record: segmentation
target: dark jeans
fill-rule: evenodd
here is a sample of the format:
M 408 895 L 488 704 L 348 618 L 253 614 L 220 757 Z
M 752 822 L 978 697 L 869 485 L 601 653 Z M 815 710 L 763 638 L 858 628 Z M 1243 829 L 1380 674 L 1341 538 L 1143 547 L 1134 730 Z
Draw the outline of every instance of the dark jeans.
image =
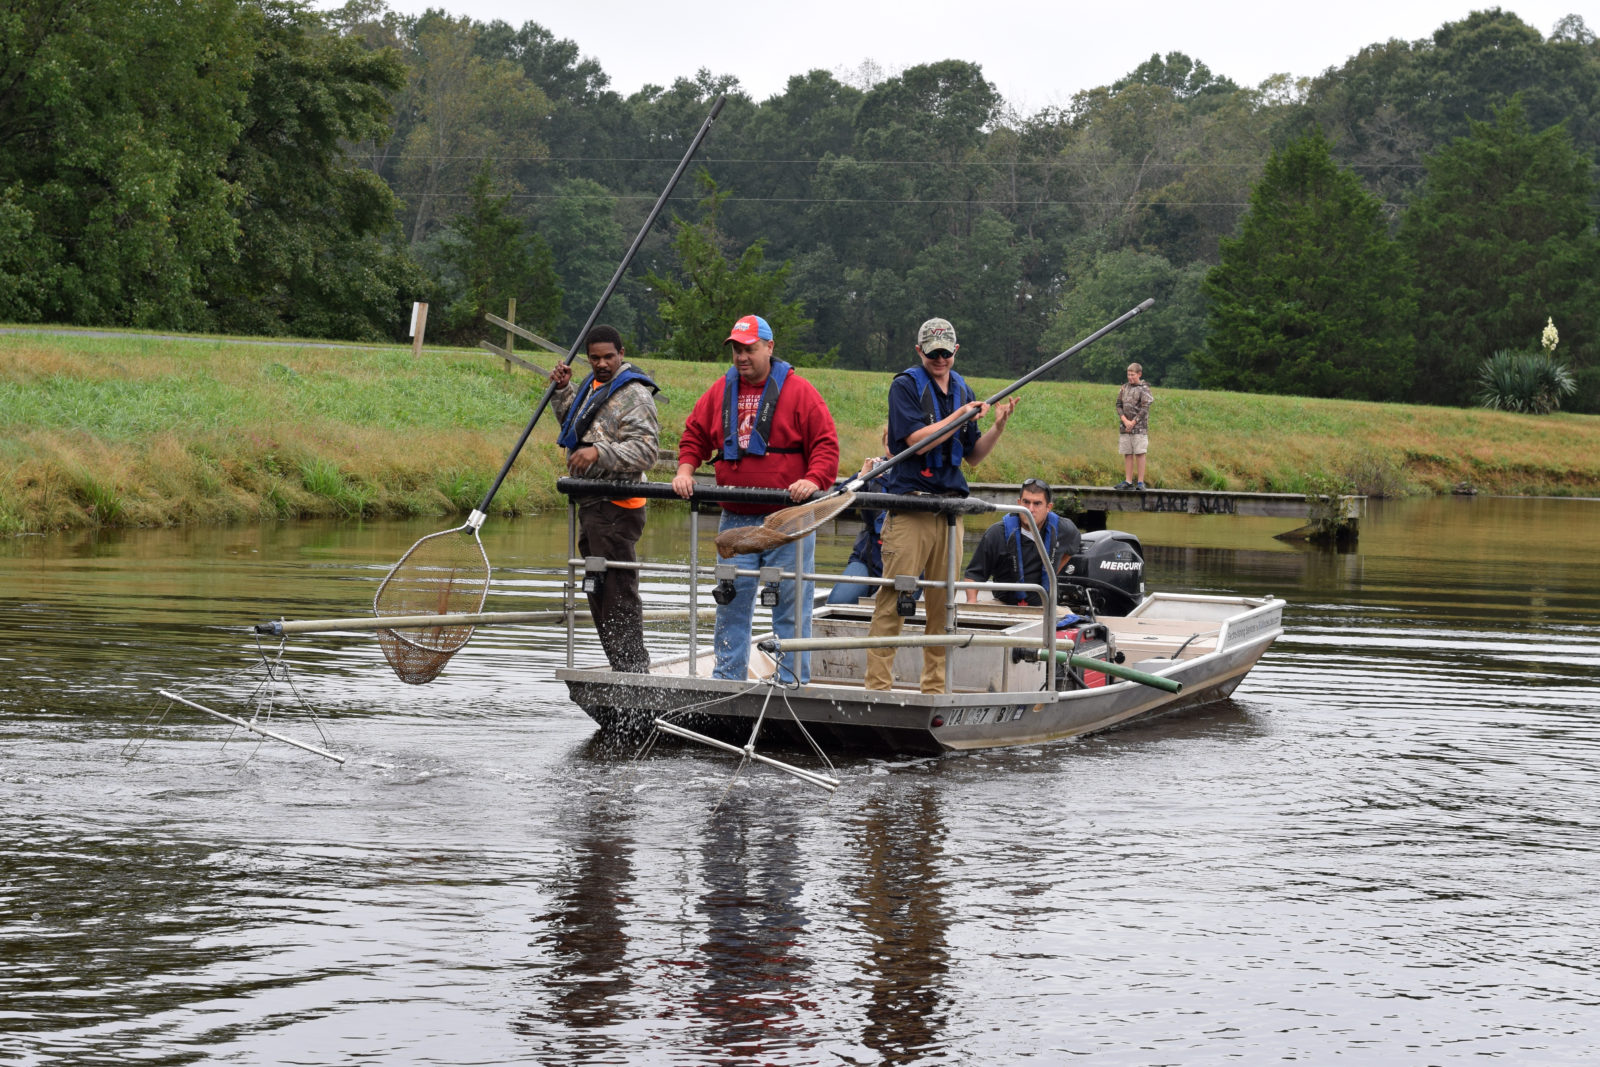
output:
M 598 578 L 596 591 L 586 595 L 605 652 L 613 671 L 646 672 L 649 666 L 649 655 L 644 645 L 641 602 L 638 591 L 637 571 L 608 569 Z M 622 508 L 609 501 L 594 501 L 580 505 L 578 515 L 580 533 L 578 547 L 580 556 L 599 555 L 613 562 L 636 562 L 635 546 L 642 533 L 645 522 L 645 508 Z

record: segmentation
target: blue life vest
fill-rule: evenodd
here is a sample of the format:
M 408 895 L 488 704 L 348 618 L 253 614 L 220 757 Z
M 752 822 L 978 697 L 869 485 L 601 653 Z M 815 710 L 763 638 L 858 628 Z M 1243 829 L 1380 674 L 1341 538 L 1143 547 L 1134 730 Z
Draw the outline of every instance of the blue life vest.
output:
M 781 391 L 792 366 L 780 360 L 773 360 L 759 402 L 756 421 L 747 444 L 742 450 L 738 443 L 738 408 L 739 376 L 736 368 L 730 368 L 724 379 L 723 412 L 723 441 L 719 461 L 736 461 L 743 455 L 762 456 L 768 453 L 802 453 L 801 447 L 777 448 L 769 446 L 775 412 Z
M 629 366 L 625 368 L 603 387 L 595 390 L 593 373 L 586 377 L 578 390 L 578 395 L 568 412 L 557 440 L 558 446 L 571 451 L 583 446 L 583 440 L 603 404 L 620 389 L 632 382 L 639 382 L 654 394 L 660 390 L 649 377 Z
M 867 568 L 869 577 L 882 577 L 881 543 L 883 526 L 887 515 L 887 511 L 862 509 L 861 514 L 869 516 L 852 547 L 850 560 L 860 560 Z M 885 492 L 884 482 L 887 474 L 867 479 L 864 487 L 867 492 Z
M 948 394 L 951 401 L 950 410 L 942 410 L 937 398 L 938 393 L 925 369 L 920 364 L 903 370 L 899 375 L 911 378 L 920 398 L 924 413 L 925 425 L 931 426 L 954 412 L 958 407 L 976 398 L 960 374 L 951 369 Z M 959 467 L 964 455 L 964 447 L 961 440 L 965 427 L 952 434 L 937 448 L 921 457 L 928 469 L 946 466 Z
M 870 520 L 859 534 L 851 554 L 853 559 L 859 559 L 867 568 L 869 577 L 882 577 L 882 560 L 881 549 L 883 528 L 887 512 L 879 510 L 873 512 Z
M 1023 542 L 1020 516 L 1008 513 L 1003 520 L 1003 530 L 1006 540 L 1012 548 L 1016 570 L 1016 581 L 1020 583 L 1026 580 L 1023 562 Z M 1045 540 L 1046 557 L 1049 561 L 1049 566 L 1053 567 L 1061 523 L 1059 516 L 1052 512 L 1047 518 L 1041 533 Z M 1013 598 L 1009 601 L 1018 605 L 1026 603 L 1028 594 L 1022 591 L 996 591 L 997 599 Z M 1040 584 L 1049 589 L 1048 575 L 1042 571 Z M 1037 554 L 1037 549 L 1030 546 L 1029 551 Z

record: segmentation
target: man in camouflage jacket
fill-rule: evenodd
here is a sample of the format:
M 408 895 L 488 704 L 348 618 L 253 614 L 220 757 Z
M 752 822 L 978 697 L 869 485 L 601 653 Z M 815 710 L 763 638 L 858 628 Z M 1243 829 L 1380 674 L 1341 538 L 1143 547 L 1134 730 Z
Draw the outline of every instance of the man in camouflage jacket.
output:
M 626 359 L 620 334 L 614 327 L 599 324 L 584 339 L 591 373 L 577 389 L 571 382 L 571 367 L 560 363 L 551 373 L 555 411 L 563 426 L 557 443 L 566 450 L 568 470 L 573 476 L 624 482 L 642 482 L 659 457 L 659 419 L 654 397 L 658 387 Z M 649 656 L 644 644 L 637 570 L 608 569 L 596 579 L 596 589 L 586 595 L 606 656 L 615 671 L 648 671 Z M 612 562 L 637 562 L 635 547 L 644 529 L 646 499 L 638 497 L 612 500 L 589 498 L 578 506 L 580 556 L 600 555 Z

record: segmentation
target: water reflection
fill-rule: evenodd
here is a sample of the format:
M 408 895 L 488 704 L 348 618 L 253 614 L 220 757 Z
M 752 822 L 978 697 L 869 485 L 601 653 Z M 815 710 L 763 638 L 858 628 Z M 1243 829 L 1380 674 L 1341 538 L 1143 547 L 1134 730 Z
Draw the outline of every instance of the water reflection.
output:
M 949 970 L 947 888 L 941 869 L 944 836 L 936 787 L 927 786 L 908 796 L 876 796 L 852 819 L 856 898 L 851 910 L 869 938 L 857 963 L 868 993 L 862 1042 L 886 1063 L 916 1063 L 946 1058 L 940 1041 L 946 1021 L 944 979 Z
M 35 822 L 24 828 L 6 819 L 0 837 L 5 860 L 0 879 L 0 910 L 8 917 L 0 937 L 0 994 L 6 1031 L 43 1056 L 76 1064 L 121 1064 L 136 1055 L 145 1062 L 180 1064 L 209 1060 L 208 1044 L 230 1042 L 255 1025 L 220 1007 L 229 1002 L 329 980 L 343 969 L 314 965 L 283 969 L 273 964 L 280 950 L 270 932 L 284 917 L 259 901 L 260 886 L 252 883 L 226 849 L 176 837 L 132 832 L 109 823 L 94 834 Z M 15 1062 L 16 1044 L 0 1060 Z M 201 1005 L 215 1006 L 197 1017 L 192 1013 Z
M 694 955 L 699 976 L 691 1001 L 696 1034 L 708 1062 L 744 1062 L 769 1056 L 777 1049 L 813 1049 L 806 1020 L 818 1010 L 809 984 L 811 963 L 805 948 L 809 924 L 803 901 L 804 876 L 800 866 L 800 818 L 783 796 L 736 794 L 710 814 L 697 837 L 701 888 L 696 905 L 705 930 Z
M 734 766 L 719 754 L 664 747 L 642 764 L 608 748 L 550 675 L 565 656 L 559 627 L 481 631 L 434 686 L 401 686 L 366 637 L 294 643 L 289 655 L 348 765 L 338 769 L 294 750 L 219 747 L 227 726 L 174 718 L 131 764 L 118 755 L 150 708 L 150 692 L 248 664 L 250 621 L 361 614 L 390 562 L 436 523 L 126 532 L 0 542 L 0 1062 L 831 1063 L 1002 1062 L 1090 1053 L 1114 1063 L 1298 1060 L 1580 1062 L 1600 1040 L 1600 943 L 1592 890 L 1599 873 L 1600 674 L 1600 502 L 1405 501 L 1374 508 L 1356 554 L 1325 555 L 1271 540 L 1281 522 L 1127 515 L 1149 549 L 1151 588 L 1286 596 L 1288 633 L 1228 703 L 1078 742 L 910 763 L 840 760 L 844 787 L 829 800 L 756 769 L 723 799 Z M 545 606 L 557 596 L 566 522 L 558 515 L 486 526 L 497 607 Z M 650 558 L 681 560 L 686 550 L 665 511 L 648 528 Z M 843 529 L 819 545 L 819 559 L 843 560 L 851 535 Z M 682 602 L 680 585 L 646 585 L 652 607 Z
M 594 783 L 561 812 L 566 829 L 560 836 L 571 841 L 547 889 L 551 907 L 536 919 L 534 943 L 545 957 L 530 985 L 539 1010 L 516 1021 L 515 1031 L 539 1039 L 545 1035 L 548 1021 L 554 1021 L 568 1033 L 560 1051 L 564 1060 L 613 1057 L 619 1049 L 604 1033 L 634 1014 L 628 998 L 634 986 L 626 912 L 633 902 L 634 846 L 631 824 L 636 815 L 629 795 Z

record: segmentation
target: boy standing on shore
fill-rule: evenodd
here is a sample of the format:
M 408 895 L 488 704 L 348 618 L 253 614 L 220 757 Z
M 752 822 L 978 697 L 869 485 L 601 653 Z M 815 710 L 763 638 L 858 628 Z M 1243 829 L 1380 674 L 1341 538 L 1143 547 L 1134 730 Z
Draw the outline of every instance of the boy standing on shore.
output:
M 1119 390 L 1115 404 L 1120 424 L 1119 451 L 1123 458 L 1125 471 L 1124 480 L 1113 488 L 1119 490 L 1146 490 L 1146 455 L 1148 448 L 1148 413 L 1153 400 L 1153 394 L 1149 386 L 1142 381 L 1142 366 L 1137 362 L 1129 364 L 1126 370 L 1127 381 Z

